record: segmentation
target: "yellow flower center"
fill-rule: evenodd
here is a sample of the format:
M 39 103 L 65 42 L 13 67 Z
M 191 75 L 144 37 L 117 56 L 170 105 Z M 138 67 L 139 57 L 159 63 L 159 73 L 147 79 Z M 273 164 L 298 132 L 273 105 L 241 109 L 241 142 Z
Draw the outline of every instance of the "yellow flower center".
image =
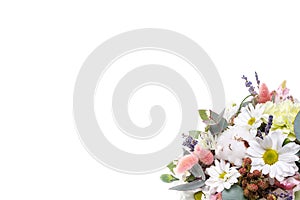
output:
M 278 161 L 278 153 L 277 151 L 272 149 L 268 149 L 268 151 L 267 149 L 263 155 L 263 159 L 266 165 L 267 164 L 272 165 Z
M 253 116 L 252 118 L 249 119 L 248 122 L 249 125 L 252 126 L 256 120 Z
M 218 178 L 224 179 L 224 178 L 227 173 L 225 172 L 224 172 L 218 176 L 220 177 Z

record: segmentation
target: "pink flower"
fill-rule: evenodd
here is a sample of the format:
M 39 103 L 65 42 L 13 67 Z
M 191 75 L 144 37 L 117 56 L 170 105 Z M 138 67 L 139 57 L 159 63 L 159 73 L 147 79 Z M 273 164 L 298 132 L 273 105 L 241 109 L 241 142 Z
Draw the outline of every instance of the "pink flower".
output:
M 194 154 L 198 157 L 200 161 L 206 165 L 211 165 L 213 163 L 214 159 L 214 157 L 211 151 L 207 149 L 203 149 L 200 145 L 196 145 L 194 149 Z
M 211 195 L 210 200 L 222 200 L 222 193 L 221 192 L 214 195 Z
M 283 189 L 287 190 L 291 190 L 296 186 L 300 184 L 300 174 L 298 173 L 292 177 L 290 177 L 286 179 L 281 182 L 280 183 L 280 187 Z
M 290 89 L 286 88 L 286 81 L 283 81 L 283 82 L 278 88 L 276 91 L 273 91 L 273 95 L 275 96 L 275 101 L 276 103 L 286 100 L 289 95 L 289 90 Z
M 264 103 L 271 100 L 271 96 L 267 86 L 265 83 L 262 83 L 260 86 L 259 91 L 258 102 L 260 103 Z
M 182 174 L 188 170 L 190 170 L 197 162 L 198 164 L 198 157 L 193 154 L 188 154 L 190 155 L 186 155 L 179 159 L 177 166 L 174 168 L 174 172 L 177 174 Z

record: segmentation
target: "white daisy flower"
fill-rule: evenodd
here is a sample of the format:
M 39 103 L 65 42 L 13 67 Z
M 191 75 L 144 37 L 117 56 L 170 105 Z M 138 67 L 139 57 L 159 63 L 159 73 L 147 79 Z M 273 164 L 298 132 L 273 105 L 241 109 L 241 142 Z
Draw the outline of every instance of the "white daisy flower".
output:
M 229 189 L 233 184 L 238 182 L 238 178 L 240 177 L 240 173 L 238 171 L 235 167 L 230 167 L 230 163 L 225 163 L 224 159 L 219 162 L 220 161 L 216 160 L 215 161 L 215 166 L 212 166 L 206 169 L 206 173 L 211 177 L 204 183 L 208 186 L 209 186 L 211 191 L 221 192 L 225 189 Z
M 293 176 L 298 170 L 298 168 L 294 162 L 299 160 L 299 157 L 295 155 L 300 149 L 300 146 L 293 142 L 291 142 L 283 146 L 283 142 L 287 136 L 280 131 L 273 131 L 263 138 L 265 139 L 257 138 L 254 140 L 249 142 L 250 146 L 247 150 L 247 153 L 252 160 L 252 165 L 251 169 L 252 173 L 255 169 L 262 170 L 263 175 L 269 174 L 270 178 L 275 178 L 279 181 L 283 181 L 284 177 Z
M 254 107 L 251 103 L 241 109 L 241 112 L 234 121 L 235 125 L 247 128 L 250 132 L 251 134 L 255 136 L 257 133 L 257 127 L 258 129 L 261 125 L 263 121 L 263 119 L 267 120 L 268 116 L 269 115 L 264 114 L 265 107 L 264 104 L 258 104 Z

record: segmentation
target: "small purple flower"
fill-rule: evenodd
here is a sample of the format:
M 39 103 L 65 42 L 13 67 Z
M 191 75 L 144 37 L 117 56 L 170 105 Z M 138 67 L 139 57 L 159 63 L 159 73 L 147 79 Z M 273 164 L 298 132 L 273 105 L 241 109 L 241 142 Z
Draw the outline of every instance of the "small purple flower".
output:
M 259 80 L 257 72 L 255 72 L 255 76 L 257 84 L 258 89 L 259 88 L 260 82 L 260 80 Z
M 189 148 L 191 152 L 193 152 L 195 147 L 198 143 L 197 139 L 196 141 L 192 136 L 188 136 L 184 135 L 183 136 L 185 139 L 182 145 L 187 147 Z
M 265 128 L 265 134 L 267 135 L 269 132 L 271 128 L 273 120 L 273 116 L 271 115 L 270 114 L 268 121 L 268 122 Z
M 249 89 L 247 90 L 251 93 L 250 94 L 254 96 L 257 95 L 257 92 L 256 92 L 254 87 L 253 86 L 251 81 L 248 81 L 247 77 L 243 75 L 241 78 L 245 80 L 245 86 Z
M 259 130 L 257 130 L 257 135 L 256 136 L 262 139 L 263 139 L 263 136 L 261 131 Z

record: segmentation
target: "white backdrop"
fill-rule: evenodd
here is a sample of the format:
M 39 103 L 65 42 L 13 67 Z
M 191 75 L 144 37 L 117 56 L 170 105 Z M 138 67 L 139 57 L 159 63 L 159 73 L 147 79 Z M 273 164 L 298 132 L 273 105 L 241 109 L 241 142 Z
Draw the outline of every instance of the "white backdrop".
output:
M 190 1 L 163 1 L 159 0 L 139 1 L 50 1 L 46 4 L 39 1 L 1 1 L 0 6 L 0 155 L 0 199 L 32 199 L 129 199 L 134 200 L 177 199 L 176 193 L 166 190 L 170 186 L 160 182 L 159 175 L 165 171 L 144 175 L 129 175 L 116 172 L 101 165 L 89 155 L 82 145 L 75 129 L 72 110 L 72 95 L 76 78 L 82 64 L 88 55 L 101 43 L 117 34 L 137 28 L 160 28 L 169 29 L 184 34 L 201 45 L 214 62 L 223 80 L 227 100 L 239 101 L 248 93 L 240 77 L 244 74 L 254 81 L 254 70 L 259 73 L 261 81 L 266 83 L 272 88 L 276 88 L 284 79 L 288 79 L 288 86 L 296 97 L 300 97 L 299 78 L 300 54 L 300 4 L 295 1 L 250 1 L 213 1 L 208 2 Z M 210 107 L 204 88 L 199 94 L 199 107 Z M 142 119 L 137 124 L 143 124 L 143 113 L 135 113 L 133 108 L 130 112 L 133 120 Z M 142 94 L 134 99 L 138 103 Z M 170 120 L 176 120 L 176 114 Z M 138 108 L 142 106 L 137 103 Z

